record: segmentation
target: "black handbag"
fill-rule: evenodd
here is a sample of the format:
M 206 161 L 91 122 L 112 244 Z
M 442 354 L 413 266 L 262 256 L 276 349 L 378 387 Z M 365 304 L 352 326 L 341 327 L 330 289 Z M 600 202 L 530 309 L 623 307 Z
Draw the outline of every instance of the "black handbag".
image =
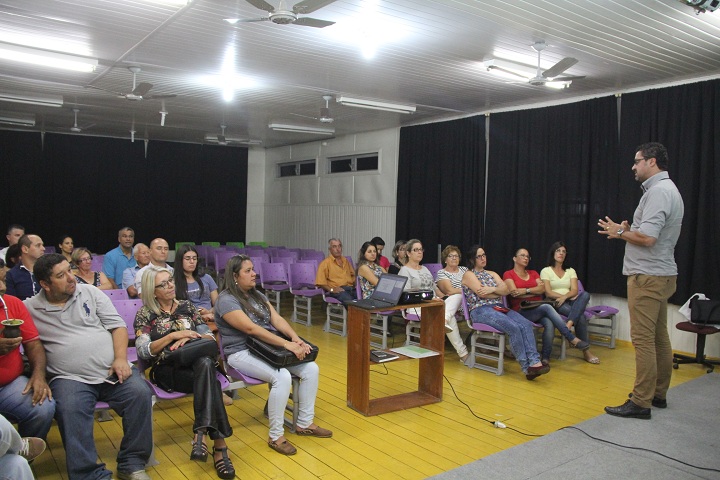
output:
M 526 300 L 521 302 L 520 308 L 524 310 L 528 309 L 532 309 L 544 304 L 547 304 L 556 307 L 556 301 L 547 299 L 545 300 L 532 301 Z
M 279 369 L 303 363 L 315 361 L 319 352 L 319 348 L 306 340 L 302 338 L 301 339 L 311 347 L 311 352 L 301 360 L 292 352 L 281 346 L 271 345 L 253 336 L 248 336 L 247 341 L 248 348 L 253 355 L 263 360 L 275 368 Z M 268 330 L 269 332 L 279 336 L 290 342 L 290 338 L 278 331 Z
M 169 346 L 165 347 L 163 351 L 164 352 L 163 361 L 166 364 L 173 364 L 176 366 L 191 366 L 195 360 L 201 357 L 207 356 L 213 359 L 217 357 L 219 353 L 217 342 L 213 339 L 204 337 L 191 339 L 182 346 L 174 350 L 170 350 Z
M 696 297 L 693 297 L 690 302 L 691 316 L 691 322 L 699 324 L 720 324 L 720 301 L 707 299 L 702 300 Z

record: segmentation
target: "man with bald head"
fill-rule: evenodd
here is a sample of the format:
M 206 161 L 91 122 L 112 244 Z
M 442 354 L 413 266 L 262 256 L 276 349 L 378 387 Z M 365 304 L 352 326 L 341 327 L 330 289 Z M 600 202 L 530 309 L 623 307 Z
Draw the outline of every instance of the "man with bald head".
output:
M 40 286 L 33 273 L 33 269 L 36 262 L 44 253 L 44 246 L 43 241 L 39 236 L 31 234 L 27 234 L 20 237 L 18 243 L 21 247 L 21 261 L 6 273 L 6 293 L 16 297 L 22 300 L 33 296 L 40 291 Z
M 137 298 L 138 294 L 134 284 L 136 275 L 138 271 L 150 263 L 150 250 L 148 246 L 143 243 L 137 243 L 133 249 L 135 259 L 137 263 L 134 267 L 127 268 L 123 273 L 122 288 L 126 290 L 130 298 Z
M 150 263 L 144 267 L 138 270 L 135 276 L 134 286 L 137 291 L 137 295 L 139 296 L 141 292 L 141 285 L 142 275 L 147 268 L 167 268 L 171 273 L 174 271 L 173 267 L 167 264 L 167 260 L 169 252 L 169 246 L 167 241 L 161 238 L 156 238 L 151 241 L 150 246 Z

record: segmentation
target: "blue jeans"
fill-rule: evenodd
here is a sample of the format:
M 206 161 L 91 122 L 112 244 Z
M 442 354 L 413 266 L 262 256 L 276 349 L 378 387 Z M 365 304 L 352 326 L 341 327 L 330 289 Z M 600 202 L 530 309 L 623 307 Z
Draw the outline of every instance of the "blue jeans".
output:
M 531 309 L 520 310 L 520 314 L 529 321 L 541 324 L 543 327 L 541 355 L 543 359 L 549 359 L 551 355 L 552 351 L 554 335 L 554 330 L 557 328 L 561 335 L 571 342 L 576 338 L 573 334 L 567 327 L 565 322 L 550 304 L 544 304 Z
M 327 292 L 325 296 L 331 296 L 339 301 L 345 306 L 353 300 L 356 299 L 356 289 L 352 286 L 346 286 L 342 287 L 339 287 L 343 290 L 341 292 L 331 293 Z
M 7 385 L 0 387 L 0 413 L 11 422 L 18 422 L 18 431 L 21 437 L 36 437 L 45 439 L 51 426 L 55 410 L 55 401 L 46 399 L 42 404 L 32 405 L 32 390 L 23 396 L 22 392 L 30 379 L 21 375 Z
M 510 345 L 512 351 L 521 366 L 523 372 L 527 374 L 527 368 L 540 362 L 540 357 L 537 350 L 532 324 L 516 311 L 511 310 L 506 313 L 495 310 L 490 306 L 485 305 L 473 309 L 470 314 L 473 323 L 481 323 L 492 327 L 509 335 Z
M 144 469 L 152 451 L 151 390 L 134 366 L 133 374 L 121 384 L 112 385 L 108 383 L 88 384 L 68 379 L 56 378 L 51 383 L 53 394 L 56 401 L 56 417 L 66 453 L 67 468 L 70 479 L 101 479 L 110 478 L 113 473 L 106 469 L 104 463 L 97 464 L 98 458 L 93 435 L 94 412 L 96 401 L 106 401 L 114 411 L 122 417 L 123 436 L 117 458 L 118 471 L 129 473 Z
M 557 310 L 558 312 L 574 322 L 575 332 L 577 337 L 586 342 L 589 342 L 588 329 L 588 320 L 584 313 L 590 299 L 590 294 L 584 290 L 577 296 L 575 300 L 568 300 L 561 305 Z

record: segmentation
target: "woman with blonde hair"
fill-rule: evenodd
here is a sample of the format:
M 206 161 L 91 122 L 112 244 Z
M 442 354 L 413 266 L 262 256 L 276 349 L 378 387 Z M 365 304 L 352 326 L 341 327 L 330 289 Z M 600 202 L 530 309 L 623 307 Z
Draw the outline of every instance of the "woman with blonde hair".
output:
M 136 335 L 135 345 L 140 358 L 151 363 L 150 377 L 152 381 L 165 390 L 193 393 L 194 424 L 193 429 L 194 435 L 190 456 L 191 460 L 206 462 L 210 451 L 202 438 L 207 435 L 214 441 L 213 454 L 216 472 L 220 479 L 231 479 L 235 477 L 235 470 L 228 456 L 228 450 L 225 440 L 233 434 L 223 402 L 221 387 L 216 374 L 216 359 L 206 356 L 197 357 L 189 367 L 179 366 L 166 360 L 167 353 L 182 347 L 190 340 L 204 337 L 214 339 L 213 334 L 205 323 L 196 307 L 188 300 L 178 301 L 175 296 L 175 287 L 171 272 L 164 268 L 150 268 L 143 273 L 141 295 L 143 306 L 137 313 L 134 324 Z
M 115 285 L 103 272 L 91 271 L 92 259 L 92 255 L 88 249 L 83 247 L 79 247 L 73 251 L 72 256 L 73 263 L 76 267 L 74 273 L 76 278 L 79 283 L 92 285 L 97 287 L 102 290 L 107 290 L 114 289 Z

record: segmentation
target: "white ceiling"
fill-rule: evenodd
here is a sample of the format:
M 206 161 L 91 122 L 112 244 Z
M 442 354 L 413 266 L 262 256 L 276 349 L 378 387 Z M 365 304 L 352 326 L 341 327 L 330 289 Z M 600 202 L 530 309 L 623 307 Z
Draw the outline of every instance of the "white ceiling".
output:
M 338 0 L 306 16 L 337 22 L 325 28 L 257 22 L 231 25 L 222 19 L 230 17 L 253 18 L 267 15 L 244 0 L 194 0 L 185 7 L 169 6 L 157 0 L 0 0 L 0 42 L 31 45 L 61 52 L 81 52 L 100 61 L 94 73 L 77 73 L 31 66 L 0 59 L 0 94 L 61 95 L 65 104 L 60 109 L 0 101 L 0 115 L 15 112 L 35 113 L 38 131 L 70 133 L 74 108 L 79 108 L 79 126 L 95 124 L 82 134 L 129 138 L 133 123 L 139 139 L 202 142 L 206 134 L 218 134 L 222 123 L 227 125 L 226 136 L 256 139 L 271 147 L 319 139 L 314 135 L 272 131 L 266 126 L 272 121 L 327 127 L 311 117 L 319 116 L 324 94 L 343 95 L 418 105 L 416 114 L 406 115 L 349 107 L 329 102 L 337 135 L 408 125 L 533 104 L 560 102 L 697 78 L 720 76 L 720 11 L 699 14 L 678 0 Z M 564 73 L 587 76 L 564 90 L 516 83 L 494 76 L 481 67 L 483 59 L 505 58 L 533 66 L 537 56 L 531 45 L 540 39 L 548 43 L 543 55 L 543 70 L 567 56 L 580 61 Z M 91 87 L 124 93 L 133 89 L 129 65 L 142 67 L 137 81 L 153 83 L 152 95 L 177 94 L 164 102 L 168 115 L 163 128 L 160 123 L 161 100 L 131 101 Z M 232 48 L 235 75 L 253 81 L 251 86 L 237 84 L 232 102 L 225 102 L 220 80 L 227 51 Z M 363 48 L 374 41 L 377 46 L 373 58 L 364 58 Z M 266 0 L 276 6 L 280 0 Z

